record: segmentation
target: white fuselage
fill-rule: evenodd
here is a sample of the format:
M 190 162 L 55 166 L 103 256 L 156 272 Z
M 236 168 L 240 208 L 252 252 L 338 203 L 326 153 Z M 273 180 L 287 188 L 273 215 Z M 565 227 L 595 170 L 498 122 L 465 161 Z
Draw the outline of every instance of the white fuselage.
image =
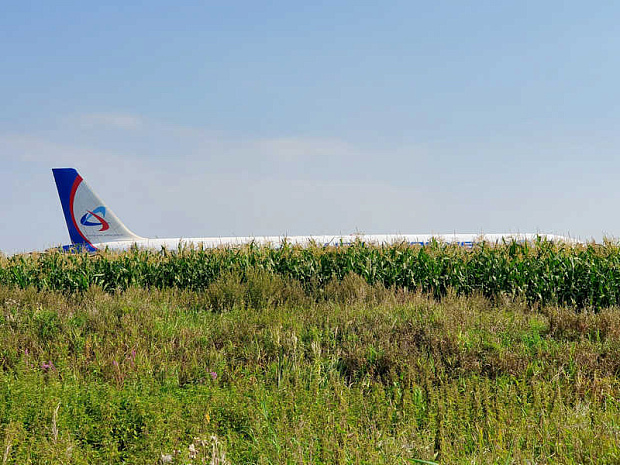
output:
M 314 244 L 318 246 L 333 246 L 348 245 L 359 241 L 377 245 L 390 244 L 426 245 L 433 240 L 444 243 L 470 247 L 479 242 L 494 244 L 505 242 L 516 242 L 533 241 L 540 239 L 573 244 L 579 241 L 566 237 L 548 234 L 514 233 L 492 234 L 397 234 L 371 235 L 356 234 L 346 235 L 326 235 L 246 237 L 221 237 L 150 239 L 141 237 L 130 231 L 83 179 L 74 168 L 54 168 L 53 172 L 72 245 L 62 246 L 66 251 L 76 248 L 91 251 L 108 249 L 113 250 L 125 250 L 134 247 L 159 250 L 163 248 L 174 250 L 180 247 L 192 246 L 200 248 L 235 247 L 250 244 L 278 247 L 285 243 L 292 245 L 305 246 Z
M 139 238 L 134 240 L 114 241 L 92 244 L 99 250 L 127 250 L 133 246 L 144 249 L 153 249 L 158 250 L 162 248 L 173 250 L 185 246 L 193 246 L 206 248 L 229 247 L 236 247 L 251 244 L 278 247 L 285 243 L 292 245 L 307 246 L 313 244 L 320 246 L 334 246 L 349 245 L 357 241 L 380 245 L 384 245 L 404 243 L 410 245 L 427 245 L 433 240 L 449 244 L 457 244 L 463 246 L 472 246 L 476 243 L 485 242 L 493 244 L 516 241 L 534 241 L 539 238 L 544 240 L 574 244 L 580 242 L 574 239 L 563 236 L 549 234 L 512 233 L 508 234 L 397 234 L 371 235 L 356 234 L 348 235 L 287 236 L 239 237 L 176 238 L 158 239 Z

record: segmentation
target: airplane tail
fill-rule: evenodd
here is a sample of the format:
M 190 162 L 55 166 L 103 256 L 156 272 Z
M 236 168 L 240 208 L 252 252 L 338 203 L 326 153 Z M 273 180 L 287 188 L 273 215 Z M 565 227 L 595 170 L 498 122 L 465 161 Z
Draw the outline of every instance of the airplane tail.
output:
M 52 170 L 63 210 L 71 241 L 73 245 L 93 251 L 98 249 L 92 244 L 97 244 L 125 240 L 137 240 L 142 239 L 130 231 L 92 190 L 74 168 L 57 168 Z

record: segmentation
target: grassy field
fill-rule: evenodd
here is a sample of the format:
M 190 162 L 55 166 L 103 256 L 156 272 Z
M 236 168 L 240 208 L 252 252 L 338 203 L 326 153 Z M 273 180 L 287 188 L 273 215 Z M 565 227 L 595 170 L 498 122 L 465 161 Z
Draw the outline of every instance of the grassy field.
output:
M 3 463 L 425 463 L 619 463 L 620 455 L 620 308 L 600 304 L 619 291 L 613 287 L 617 250 L 613 248 L 567 250 L 544 245 L 540 248 L 463 251 L 451 248 L 420 249 L 358 249 L 210 252 L 81 256 L 48 255 L 0 259 L 0 454 Z M 558 289 L 572 289 L 581 301 L 532 295 L 532 282 L 550 282 Z M 512 280 L 523 287 L 501 289 L 492 280 L 530 259 L 533 264 Z M 425 265 L 436 283 L 426 288 L 421 274 L 410 274 L 410 285 L 403 285 L 402 263 L 416 270 Z M 467 289 L 447 284 L 446 273 L 466 269 Z M 533 275 L 566 268 L 572 259 L 573 278 Z M 387 266 L 389 254 L 399 257 L 400 268 Z M 475 280 L 491 262 L 497 271 Z M 431 263 L 442 263 L 443 274 L 431 270 Z M 591 277 L 589 289 L 584 283 L 585 269 Z M 555 255 L 555 268 L 547 266 Z

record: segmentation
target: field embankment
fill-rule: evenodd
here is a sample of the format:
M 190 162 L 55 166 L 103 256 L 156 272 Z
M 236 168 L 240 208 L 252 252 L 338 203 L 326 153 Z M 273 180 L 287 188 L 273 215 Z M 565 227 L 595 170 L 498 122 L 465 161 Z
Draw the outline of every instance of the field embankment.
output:
M 615 270 L 618 250 L 585 247 L 574 251 L 571 269 L 568 249 L 544 244 L 539 248 L 461 250 L 453 248 L 417 249 L 348 249 L 224 251 L 86 256 L 43 255 L 0 259 L 0 455 L 5 463 L 182 463 L 299 463 L 415 463 L 420 460 L 442 463 L 618 463 L 620 459 L 620 308 L 601 304 L 617 292 L 604 270 Z M 496 283 L 502 272 L 520 268 L 510 262 L 511 252 L 521 265 L 521 288 L 502 288 Z M 532 283 L 546 283 L 552 289 L 574 289 L 573 301 L 550 290 L 536 294 Z M 431 270 L 444 269 L 445 277 L 425 280 L 402 269 Z M 532 278 L 534 270 L 565 270 L 562 278 Z M 461 269 L 461 281 L 446 275 Z M 471 263 L 486 263 L 486 268 L 469 269 Z M 481 270 L 497 270 L 483 278 Z M 294 255 L 289 261 L 277 254 Z M 572 283 L 565 276 L 581 277 Z

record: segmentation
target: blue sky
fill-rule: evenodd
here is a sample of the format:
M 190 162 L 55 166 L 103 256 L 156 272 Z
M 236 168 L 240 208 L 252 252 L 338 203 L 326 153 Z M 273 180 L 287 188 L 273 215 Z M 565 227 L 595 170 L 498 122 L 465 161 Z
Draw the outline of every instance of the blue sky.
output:
M 455 1 L 327 2 L 119 2 L 6 2 L 0 8 L 0 190 L 2 210 L 0 249 L 6 253 L 43 248 L 68 241 L 50 168 L 74 165 L 124 222 L 138 234 L 159 237 L 268 234 L 479 232 L 549 232 L 596 239 L 620 235 L 620 223 L 615 214 L 620 196 L 616 181 L 620 170 L 620 112 L 618 87 L 620 35 L 617 30 L 620 7 L 616 2 L 459 2 Z

